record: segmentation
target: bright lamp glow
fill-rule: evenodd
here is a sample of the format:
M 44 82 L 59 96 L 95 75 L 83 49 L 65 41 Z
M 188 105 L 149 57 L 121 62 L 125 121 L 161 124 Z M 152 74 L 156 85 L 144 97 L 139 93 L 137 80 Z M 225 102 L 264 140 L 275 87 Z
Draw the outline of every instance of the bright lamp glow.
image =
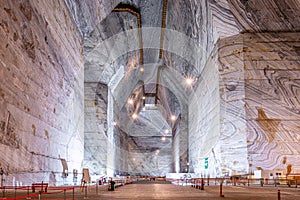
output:
M 174 115 L 172 115 L 171 118 L 172 121 L 175 121 L 176 120 L 176 116 Z
M 165 141 L 166 139 L 166 137 L 164 136 L 160 138 L 162 139 L 160 140 Z
M 157 149 L 155 153 L 157 156 L 160 152 L 159 148 L 158 151 Z
M 188 85 L 192 85 L 193 83 L 193 79 L 188 77 L 187 79 L 186 77 L 186 82 Z
M 135 112 L 132 116 L 133 119 L 136 119 L 137 118 L 137 114 Z
M 133 99 L 129 99 L 128 102 L 128 104 L 132 105 L 134 103 Z

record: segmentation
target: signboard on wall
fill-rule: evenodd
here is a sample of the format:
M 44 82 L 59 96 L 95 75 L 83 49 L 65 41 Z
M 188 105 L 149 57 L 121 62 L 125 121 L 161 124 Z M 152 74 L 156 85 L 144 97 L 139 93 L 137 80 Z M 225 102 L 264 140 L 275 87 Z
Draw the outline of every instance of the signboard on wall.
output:
M 208 158 L 205 158 L 204 161 L 204 169 L 208 169 Z

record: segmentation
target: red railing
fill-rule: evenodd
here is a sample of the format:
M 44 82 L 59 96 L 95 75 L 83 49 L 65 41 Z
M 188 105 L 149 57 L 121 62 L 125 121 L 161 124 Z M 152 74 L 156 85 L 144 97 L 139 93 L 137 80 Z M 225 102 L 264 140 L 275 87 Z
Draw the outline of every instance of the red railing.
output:
M 113 178 L 115 179 L 110 179 L 108 182 L 108 190 L 111 190 L 111 184 L 112 180 L 114 183 L 114 188 L 121 187 L 119 186 L 124 186 L 124 185 L 133 183 L 133 179 L 131 178 L 123 178 L 119 179 L 117 178 Z
M 63 198 L 66 199 L 67 193 L 67 191 L 72 191 L 72 197 L 70 197 L 74 200 L 74 192 L 75 188 L 80 186 L 64 187 L 48 187 L 48 185 L 44 183 L 42 184 L 34 184 L 31 186 L 6 186 L 0 187 L 0 189 L 2 192 L 2 198 L 0 198 L 0 200 L 9 200 L 26 199 L 30 199 L 33 197 L 39 197 L 39 199 L 43 199 L 45 195 L 46 196 L 47 196 L 55 194 L 59 194 L 61 193 Z M 34 190 L 38 188 L 42 189 L 36 192 Z M 31 193 L 31 188 L 34 192 Z
M 292 177 L 284 178 L 277 178 L 273 179 L 263 178 L 257 178 L 231 177 L 228 177 L 224 178 L 194 178 L 168 179 L 166 180 L 172 182 L 173 184 L 182 185 L 191 185 L 191 186 L 199 189 L 202 188 L 202 185 L 220 185 L 221 183 L 226 186 L 226 185 L 237 186 L 272 186 L 278 187 L 279 186 L 286 186 L 290 187 L 292 186 L 297 187 L 298 184 L 300 184 L 300 180 L 296 178 L 296 179 Z

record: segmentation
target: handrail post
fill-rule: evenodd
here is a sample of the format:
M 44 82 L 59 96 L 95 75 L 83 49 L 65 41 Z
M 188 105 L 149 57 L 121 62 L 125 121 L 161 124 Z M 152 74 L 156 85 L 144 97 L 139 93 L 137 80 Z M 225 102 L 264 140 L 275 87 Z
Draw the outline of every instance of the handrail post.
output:
M 223 193 L 222 192 L 223 180 L 220 184 L 220 197 L 224 197 Z
M 87 184 L 85 187 L 85 194 L 84 199 L 87 199 Z
M 282 199 L 281 198 L 280 191 L 279 188 L 277 193 L 278 195 L 278 200 Z
M 29 195 L 30 191 L 29 193 L 30 187 L 31 186 L 27 186 L 27 198 L 25 199 L 31 199 Z
M 66 200 L 66 189 L 64 189 L 64 200 Z
M 96 180 L 96 193 L 98 196 L 98 182 Z
M 5 186 L 1 186 L 3 187 L 2 190 L 2 197 L 5 198 Z

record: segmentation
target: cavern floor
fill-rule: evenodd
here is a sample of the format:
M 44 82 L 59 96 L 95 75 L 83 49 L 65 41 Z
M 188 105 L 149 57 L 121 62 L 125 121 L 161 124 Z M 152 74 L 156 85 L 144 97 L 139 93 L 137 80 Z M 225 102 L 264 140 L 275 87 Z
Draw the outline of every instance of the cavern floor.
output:
M 153 184 L 131 184 L 116 188 L 115 191 L 107 191 L 107 186 L 99 186 L 97 195 L 95 186 L 89 186 L 86 196 L 84 191 L 82 191 L 78 188 L 76 188 L 74 196 L 76 200 L 86 199 L 93 200 L 100 200 L 104 199 L 115 200 L 124 199 L 122 200 L 143 199 L 153 199 L 170 200 L 193 199 L 214 199 L 247 200 L 254 200 L 277 199 L 278 188 L 281 191 L 281 200 L 291 200 L 300 199 L 300 188 L 277 187 L 257 187 L 223 186 L 223 193 L 226 198 L 219 197 L 219 186 L 206 186 L 204 191 L 187 186 L 181 186 L 170 184 Z M 54 194 L 43 194 L 41 198 L 42 199 L 60 200 L 64 199 L 64 192 Z M 66 191 L 66 200 L 72 200 L 72 190 Z M 33 199 L 38 199 L 38 196 L 30 198 Z
M 221 197 L 219 197 L 219 186 L 213 186 L 205 187 L 205 190 L 200 190 L 190 187 L 179 186 L 171 184 L 132 184 L 121 187 L 112 192 L 104 191 L 97 196 L 91 195 L 90 199 L 153 199 L 172 200 L 193 199 L 197 200 L 202 199 L 224 199 Z M 223 189 L 223 193 L 226 199 L 239 200 L 243 199 L 246 200 L 256 200 L 277 199 L 277 194 L 278 188 L 272 187 L 266 187 L 262 188 L 258 187 L 247 187 L 225 186 Z M 279 188 L 281 192 L 281 199 L 288 200 L 294 200 L 300 198 L 300 190 L 296 188 Z

